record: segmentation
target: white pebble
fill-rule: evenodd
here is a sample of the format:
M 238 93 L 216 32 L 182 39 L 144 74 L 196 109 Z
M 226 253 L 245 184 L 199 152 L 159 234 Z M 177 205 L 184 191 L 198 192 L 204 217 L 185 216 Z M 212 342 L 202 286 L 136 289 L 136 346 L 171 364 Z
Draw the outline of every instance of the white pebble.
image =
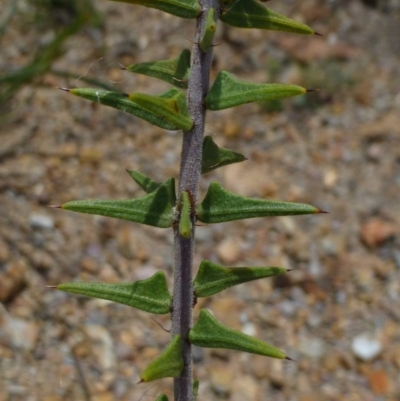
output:
M 377 337 L 370 333 L 362 333 L 353 339 L 352 345 L 352 349 L 355 355 L 359 358 L 364 361 L 368 361 L 373 359 L 382 351 L 382 345 Z
M 326 347 L 325 343 L 321 339 L 314 337 L 303 337 L 300 341 L 299 347 L 299 351 L 304 355 L 310 358 L 319 358 L 324 355 L 326 351 Z
M 55 228 L 54 227 L 54 222 L 52 218 L 48 216 L 36 214 L 32 214 L 29 218 L 29 223 L 32 228 L 51 229 Z

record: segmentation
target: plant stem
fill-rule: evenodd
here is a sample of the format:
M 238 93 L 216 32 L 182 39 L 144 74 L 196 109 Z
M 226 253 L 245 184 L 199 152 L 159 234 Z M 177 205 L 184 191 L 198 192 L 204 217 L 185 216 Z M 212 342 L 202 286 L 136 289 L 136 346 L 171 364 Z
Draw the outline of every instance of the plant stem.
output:
M 202 146 L 204 132 L 206 111 L 204 101 L 209 85 L 209 79 L 212 57 L 212 48 L 205 54 L 198 45 L 206 19 L 207 11 L 210 7 L 219 10 L 218 0 L 199 0 L 203 10 L 197 21 L 196 32 L 192 49 L 191 71 L 189 80 L 187 100 L 189 112 L 194 122 L 192 130 L 183 133 L 183 138 L 178 199 L 180 199 L 180 193 L 185 190 L 190 193 L 194 203 L 197 201 L 198 185 L 201 172 Z M 182 335 L 182 353 L 185 366 L 180 376 L 174 380 L 174 401 L 190 401 L 194 400 L 193 391 L 193 381 L 191 345 L 188 340 L 188 334 L 192 324 L 192 312 L 194 299 L 193 292 L 193 261 L 195 226 L 195 216 L 192 214 L 192 235 L 188 240 L 180 236 L 177 224 L 174 228 L 174 277 L 172 321 L 172 336 L 178 334 Z

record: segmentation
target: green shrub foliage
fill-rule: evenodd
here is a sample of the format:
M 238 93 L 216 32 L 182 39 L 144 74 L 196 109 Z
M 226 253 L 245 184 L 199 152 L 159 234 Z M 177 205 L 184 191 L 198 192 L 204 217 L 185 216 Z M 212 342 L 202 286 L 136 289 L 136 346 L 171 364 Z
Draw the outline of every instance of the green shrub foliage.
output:
M 58 290 L 109 300 L 156 314 L 172 314 L 171 340 L 163 352 L 143 370 L 140 381 L 146 382 L 166 377 L 174 377 L 174 399 L 182 401 L 192 401 L 197 397 L 199 384 L 192 374 L 191 346 L 232 349 L 282 359 L 289 359 L 284 351 L 228 327 L 215 319 L 210 311 L 202 309 L 196 322 L 192 321 L 192 310 L 198 297 L 209 297 L 230 287 L 248 282 L 286 273 L 287 269 L 280 267 L 224 267 L 204 259 L 199 268 L 197 275 L 193 280 L 193 254 L 196 223 L 214 224 L 249 218 L 323 213 L 312 205 L 256 198 L 249 198 L 229 192 L 216 182 L 212 182 L 203 200 L 199 201 L 197 193 L 200 175 L 229 164 L 246 161 L 246 157 L 231 150 L 219 147 L 210 136 L 203 137 L 206 110 L 219 110 L 239 106 L 248 102 L 269 101 L 306 94 L 307 90 L 299 86 L 286 84 L 245 82 L 222 70 L 210 86 L 209 77 L 215 32 L 219 21 L 237 28 L 272 30 L 301 34 L 316 34 L 311 28 L 273 11 L 255 0 L 177 0 L 120 0 L 132 4 L 132 12 L 139 6 L 154 8 L 178 17 L 197 20 L 198 28 L 191 53 L 186 48 L 177 56 L 168 60 L 153 61 L 127 66 L 127 71 L 160 79 L 172 85 L 171 89 L 157 96 L 135 93 L 125 94 L 102 89 L 82 88 L 63 89 L 74 95 L 132 114 L 166 130 L 183 130 L 181 173 L 177 188 L 173 176 L 160 183 L 137 171 L 127 171 L 145 193 L 142 197 L 124 200 L 81 200 L 68 202 L 58 207 L 66 210 L 112 217 L 161 228 L 173 229 L 175 259 L 173 293 L 169 292 L 164 272 L 159 272 L 149 279 L 130 283 L 111 284 L 74 282 L 57 285 Z M 169 400 L 165 394 L 161 394 L 156 400 Z

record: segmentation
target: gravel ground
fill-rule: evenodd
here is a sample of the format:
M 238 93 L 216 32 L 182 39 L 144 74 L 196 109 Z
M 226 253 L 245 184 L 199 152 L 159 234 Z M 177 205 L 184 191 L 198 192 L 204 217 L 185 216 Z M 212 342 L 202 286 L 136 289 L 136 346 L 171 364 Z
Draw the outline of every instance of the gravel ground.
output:
M 204 257 L 227 266 L 279 265 L 293 269 L 287 276 L 242 285 L 200 302 L 195 308 L 209 307 L 222 322 L 284 349 L 295 362 L 276 360 L 231 351 L 195 349 L 195 372 L 201 383 L 198 400 L 263 401 L 400 401 L 400 73 L 400 1 L 301 1 L 272 2 L 270 7 L 305 22 L 323 34 L 323 38 L 219 27 L 212 78 L 222 69 L 254 82 L 274 81 L 299 84 L 321 91 L 277 104 L 254 104 L 208 114 L 207 132 L 220 145 L 244 153 L 250 160 L 206 175 L 200 184 L 203 195 L 211 181 L 220 181 L 227 189 L 245 195 L 311 203 L 331 214 L 325 215 L 252 220 L 197 228 L 196 267 Z M 143 279 L 162 269 L 172 278 L 172 232 L 105 218 L 70 213 L 45 207 L 73 199 L 141 197 L 141 193 L 124 169 L 136 169 L 160 181 L 178 174 L 181 134 L 164 131 L 134 117 L 74 97 L 53 88 L 87 86 L 81 79 L 65 79 L 50 73 L 21 89 L 3 110 L 0 137 L 0 401 L 122 400 L 127 401 L 152 400 L 161 392 L 171 395 L 171 380 L 162 380 L 153 384 L 137 384 L 140 372 L 170 339 L 157 323 L 169 328 L 169 316 L 154 317 L 118 304 L 60 293 L 45 286 L 76 280 L 113 282 Z M 54 67 L 86 77 L 95 77 L 124 91 L 162 92 L 168 85 L 120 70 L 120 65 L 171 57 L 192 45 L 194 23 L 136 6 L 98 1 L 95 6 L 105 17 L 103 27 L 84 30 L 65 44 L 65 51 Z M 2 35 L 1 71 L 17 69 L 28 61 L 32 48 L 51 39 L 51 33 L 37 28 L 18 16 Z M 21 13 L 30 14 L 32 3 L 21 1 Z

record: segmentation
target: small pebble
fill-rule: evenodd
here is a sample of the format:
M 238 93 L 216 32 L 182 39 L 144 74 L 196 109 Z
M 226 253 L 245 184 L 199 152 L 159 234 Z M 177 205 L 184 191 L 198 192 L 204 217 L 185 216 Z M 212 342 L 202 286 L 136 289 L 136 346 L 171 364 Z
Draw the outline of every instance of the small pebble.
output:
M 9 336 L 9 339 L 11 343 L 15 348 L 23 350 L 30 351 L 34 349 L 38 340 L 39 336 L 40 328 L 36 322 L 32 321 L 27 321 L 22 319 L 16 318 L 10 318 L 7 322 L 6 330 Z
M 352 349 L 354 354 L 359 358 L 364 361 L 369 361 L 373 359 L 378 356 L 382 349 L 382 345 L 377 337 L 369 333 L 362 333 L 353 339 L 352 344 Z
M 113 340 L 108 330 L 100 325 L 91 324 L 87 324 L 84 328 L 86 334 L 90 340 L 93 354 L 97 357 L 97 360 L 102 370 L 111 369 L 115 368 L 116 362 L 115 352 L 114 347 Z
M 378 218 L 372 218 L 369 220 L 360 227 L 360 237 L 364 243 L 371 247 L 375 247 L 381 245 L 382 243 L 396 235 L 398 231 L 398 227 L 392 222 L 388 222 Z
M 211 365 L 209 369 L 210 380 L 212 389 L 217 396 L 223 398 L 227 398 L 231 392 L 231 389 L 234 382 L 234 373 L 227 364 L 220 364 L 218 365 Z
M 227 263 L 234 263 L 238 261 L 240 257 L 240 255 L 239 242 L 237 238 L 231 237 L 226 237 L 217 247 L 217 253 L 222 262 Z
M 324 354 L 326 350 L 326 346 L 324 342 L 324 341 L 319 338 L 315 337 L 305 337 L 301 339 L 299 346 L 299 351 L 304 355 L 310 358 L 319 358 Z
M 294 316 L 295 313 L 297 309 L 295 302 L 288 300 L 282 300 L 284 301 L 280 302 L 278 306 L 281 311 L 285 316 L 290 317 Z
M 259 400 L 261 395 L 260 387 L 258 384 L 257 380 L 252 377 L 248 375 L 240 375 L 239 380 L 233 380 L 232 386 L 232 390 L 231 401 L 255 400 Z
M 36 214 L 31 214 L 29 218 L 29 223 L 32 229 L 53 229 L 54 227 L 54 222 L 52 218 L 48 216 L 44 215 Z

